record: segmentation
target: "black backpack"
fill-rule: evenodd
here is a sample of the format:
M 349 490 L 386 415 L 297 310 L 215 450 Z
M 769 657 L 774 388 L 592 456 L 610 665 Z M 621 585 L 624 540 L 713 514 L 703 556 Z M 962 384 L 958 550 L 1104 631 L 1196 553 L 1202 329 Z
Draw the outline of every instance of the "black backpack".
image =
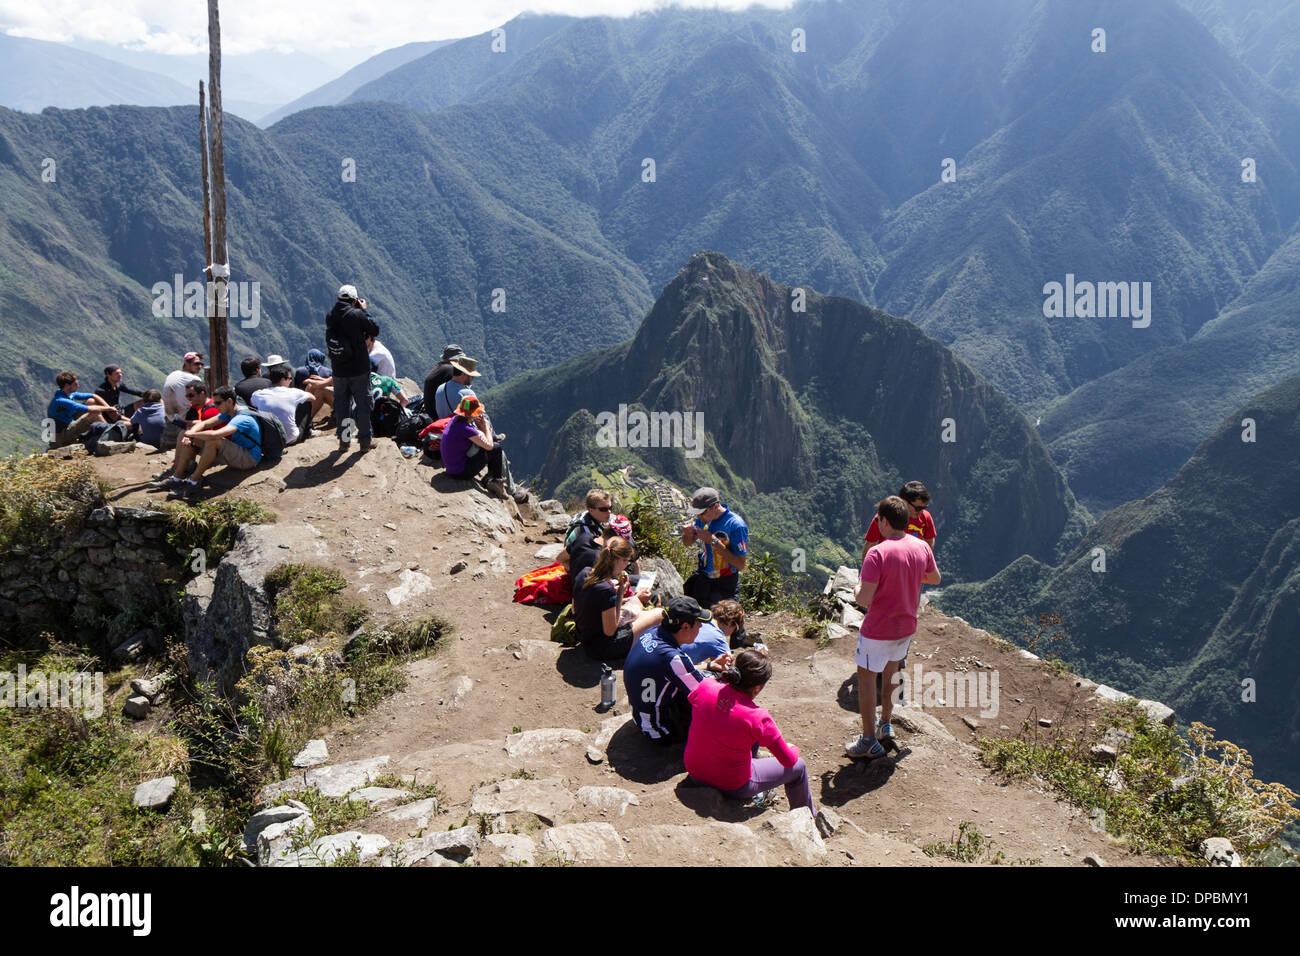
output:
M 123 418 L 113 423 L 97 422 L 91 424 L 85 433 L 80 437 L 80 441 L 85 449 L 91 454 L 95 454 L 100 441 L 119 442 L 130 441 L 130 432 L 128 423 Z
M 416 446 L 420 444 L 419 433 L 434 420 L 427 413 L 420 411 L 409 415 L 410 407 L 408 404 L 408 414 L 401 420 L 393 437 L 398 446 Z
M 240 410 L 239 414 L 245 414 L 253 418 L 259 425 L 259 439 L 258 444 L 262 452 L 261 464 L 272 463 L 280 460 L 287 445 L 287 435 L 281 422 L 273 415 L 267 412 L 250 408 Z
M 372 408 L 371 417 L 372 430 L 375 436 L 393 438 L 397 433 L 405 416 L 405 411 L 397 400 L 386 396 L 382 396 L 374 401 Z

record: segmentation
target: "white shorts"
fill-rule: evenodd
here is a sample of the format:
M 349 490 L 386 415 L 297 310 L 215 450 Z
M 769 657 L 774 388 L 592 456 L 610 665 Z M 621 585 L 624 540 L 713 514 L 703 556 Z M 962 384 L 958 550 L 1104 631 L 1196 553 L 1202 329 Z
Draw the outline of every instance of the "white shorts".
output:
M 914 635 L 894 640 L 877 640 L 859 636 L 855 659 L 858 666 L 874 673 L 882 673 L 887 662 L 895 662 L 903 660 L 907 654 L 912 640 Z

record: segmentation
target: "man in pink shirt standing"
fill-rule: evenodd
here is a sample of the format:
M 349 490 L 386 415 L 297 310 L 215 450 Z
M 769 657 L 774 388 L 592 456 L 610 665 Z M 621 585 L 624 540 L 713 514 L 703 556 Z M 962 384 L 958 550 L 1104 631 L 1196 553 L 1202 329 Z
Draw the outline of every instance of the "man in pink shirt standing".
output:
M 863 731 L 860 737 L 845 746 L 849 757 L 875 759 L 886 752 L 876 737 L 892 738 L 892 695 L 884 694 L 879 727 L 875 723 L 877 674 L 883 675 L 882 687 L 890 687 L 899 662 L 906 656 L 916 630 L 921 584 L 939 584 L 941 578 L 931 549 L 923 540 L 906 534 L 910 513 L 907 503 L 901 497 L 889 496 L 878 504 L 878 526 L 890 530 L 884 541 L 866 552 L 855 597 L 859 605 L 867 608 L 867 614 L 861 626 L 856 656 L 859 700 Z

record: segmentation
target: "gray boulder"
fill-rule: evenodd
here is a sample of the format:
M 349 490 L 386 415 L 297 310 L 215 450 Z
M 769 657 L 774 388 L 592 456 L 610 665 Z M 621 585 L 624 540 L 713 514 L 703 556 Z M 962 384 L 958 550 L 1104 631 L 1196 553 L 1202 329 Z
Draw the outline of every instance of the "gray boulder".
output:
M 1212 867 L 1241 867 L 1241 859 L 1231 842 L 1225 838 L 1216 837 L 1204 840 L 1199 847 L 1203 856 Z
M 1141 699 L 1138 703 L 1139 707 L 1145 711 L 1152 722 L 1162 724 L 1166 726 L 1173 726 L 1175 719 L 1175 711 L 1163 703 L 1151 700 Z
M 249 819 L 243 834 L 243 842 L 245 849 L 251 852 L 257 848 L 259 835 L 273 825 L 299 820 L 310 815 L 306 810 L 286 805 L 282 805 L 257 812 Z
M 323 739 L 313 739 L 308 741 L 301 751 L 294 757 L 292 765 L 297 768 L 308 768 L 325 764 L 329 758 L 328 749 L 326 743 Z
M 542 837 L 542 846 L 561 860 L 582 863 L 614 863 L 622 861 L 626 856 L 621 837 L 610 824 L 602 822 L 588 822 L 560 826 L 547 830 Z
M 151 705 L 155 703 L 161 694 L 161 686 L 157 681 L 138 678 L 133 678 L 130 682 L 130 688 L 137 694 L 146 697 Z
M 559 779 L 527 780 L 510 778 L 485 786 L 474 793 L 471 804 L 471 813 L 497 815 L 520 812 L 529 813 L 548 823 L 552 823 L 574 806 L 574 797 Z
M 778 814 L 764 822 L 764 829 L 772 832 L 782 841 L 792 849 L 797 857 L 808 863 L 818 863 L 827 856 L 826 846 L 811 814 L 805 807 Z
M 134 807 L 144 809 L 153 809 L 164 810 L 169 806 L 177 788 L 177 779 L 170 775 L 142 783 L 135 788 L 132 801 Z
M 358 854 L 357 859 L 358 864 L 366 864 L 376 859 L 390 847 L 390 841 L 384 836 L 377 834 L 364 834 L 358 831 L 348 831 L 315 839 L 299 856 L 298 866 L 328 866 L 355 848 Z
M 823 593 L 842 603 L 852 603 L 853 601 L 859 578 L 860 569 L 844 566 L 840 566 L 832 577 L 828 579 Z
M 554 563 L 557 559 L 559 554 L 563 549 L 563 544 L 558 542 L 543 546 L 534 554 L 534 559 L 545 564 Z
M 652 570 L 656 572 L 656 582 L 653 593 L 660 596 L 665 603 L 672 598 L 682 595 L 684 586 L 682 577 L 669 559 L 659 557 L 641 558 L 639 562 L 642 571 L 648 571 Z
M 385 809 L 401 801 L 407 800 L 412 796 L 411 792 L 403 789 L 369 786 L 352 791 L 347 796 L 348 801 L 364 802 L 377 810 Z
M 272 642 L 272 610 L 265 579 L 268 573 L 285 562 L 309 563 L 327 560 L 329 552 L 320 533 L 304 524 L 241 525 L 233 549 L 215 566 L 193 580 L 187 588 L 183 603 L 183 616 L 190 671 L 201 681 L 215 681 L 220 693 L 230 696 L 238 679 L 243 675 L 245 658 L 249 648 Z

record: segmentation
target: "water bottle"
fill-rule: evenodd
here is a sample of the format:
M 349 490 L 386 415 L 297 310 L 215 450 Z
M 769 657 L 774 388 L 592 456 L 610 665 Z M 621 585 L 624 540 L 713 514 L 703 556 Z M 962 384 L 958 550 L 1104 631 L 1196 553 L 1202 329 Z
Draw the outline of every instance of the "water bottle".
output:
M 614 672 L 608 664 L 603 664 L 600 681 L 600 687 L 601 695 L 600 710 L 607 710 L 613 707 L 616 702 L 616 680 Z
M 703 563 L 702 568 L 707 578 L 714 579 L 719 577 L 719 572 L 715 569 L 714 562 L 714 554 L 711 546 L 701 541 Z M 699 530 L 703 530 L 707 532 L 708 529 L 706 524 L 697 518 L 695 521 L 695 527 Z
M 416 457 L 419 453 L 419 449 L 414 446 L 408 445 L 400 446 L 400 451 L 403 456 L 407 458 Z

